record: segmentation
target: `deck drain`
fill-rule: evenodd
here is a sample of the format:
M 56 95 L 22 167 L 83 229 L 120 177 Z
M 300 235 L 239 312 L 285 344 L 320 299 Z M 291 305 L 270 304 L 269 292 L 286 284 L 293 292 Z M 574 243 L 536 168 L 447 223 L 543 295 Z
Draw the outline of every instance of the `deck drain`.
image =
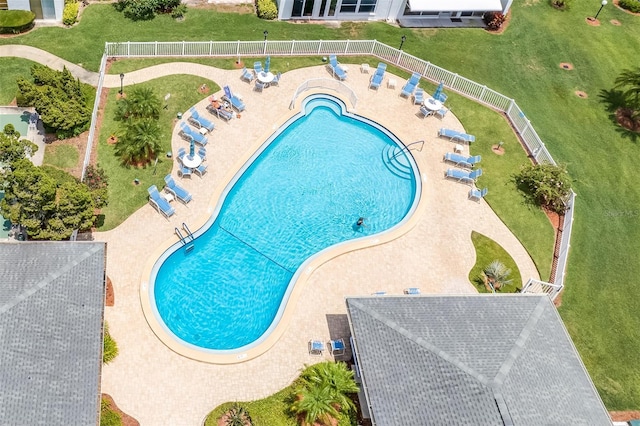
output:
M 586 92 L 577 90 L 579 91 L 577 91 L 574 92 L 576 96 L 580 97 L 580 98 L 584 99 L 588 98 L 588 96 Z
M 621 22 L 615 19 L 613 19 L 609 22 L 613 25 L 616 26 L 620 26 L 622 25 Z
M 573 70 L 574 68 L 574 66 L 570 63 L 562 62 L 564 63 L 560 63 L 560 67 L 563 69 L 568 70 Z

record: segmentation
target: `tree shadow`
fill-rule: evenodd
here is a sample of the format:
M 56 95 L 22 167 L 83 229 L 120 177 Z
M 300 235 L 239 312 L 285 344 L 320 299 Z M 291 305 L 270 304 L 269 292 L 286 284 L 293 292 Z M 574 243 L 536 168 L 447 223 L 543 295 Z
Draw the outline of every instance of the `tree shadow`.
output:
M 602 89 L 598 95 L 601 103 L 605 105 L 605 108 L 608 113 L 609 120 L 614 124 L 616 132 L 620 134 L 624 138 L 630 139 L 633 142 L 638 142 L 640 139 L 640 134 L 624 127 L 619 124 L 616 113 L 619 109 L 627 106 L 627 103 L 622 91 L 614 89 L 608 90 Z

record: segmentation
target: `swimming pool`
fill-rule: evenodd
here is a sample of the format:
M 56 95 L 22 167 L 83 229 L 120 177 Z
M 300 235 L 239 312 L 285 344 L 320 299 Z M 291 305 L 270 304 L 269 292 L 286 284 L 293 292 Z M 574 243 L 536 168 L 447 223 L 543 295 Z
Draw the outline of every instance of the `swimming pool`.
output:
M 15 129 L 20 133 L 21 137 L 26 138 L 27 136 L 29 121 L 31 113 L 26 112 L 22 114 L 0 114 L 0 131 L 4 131 L 3 130 L 6 124 L 13 124 Z
M 259 344 L 277 325 L 300 272 L 308 262 L 320 253 L 351 240 L 378 234 L 398 226 L 417 205 L 420 183 L 412 157 L 399 148 L 400 142 L 387 130 L 365 119 L 347 113 L 344 104 L 334 97 L 314 95 L 304 100 L 301 113 L 293 117 L 266 142 L 228 185 L 216 210 L 203 228 L 195 233 L 194 249 L 188 252 L 178 243 L 164 253 L 152 269 L 149 291 L 154 316 L 169 335 L 186 346 L 214 353 L 237 353 Z M 356 225 L 359 217 L 364 218 L 364 226 Z

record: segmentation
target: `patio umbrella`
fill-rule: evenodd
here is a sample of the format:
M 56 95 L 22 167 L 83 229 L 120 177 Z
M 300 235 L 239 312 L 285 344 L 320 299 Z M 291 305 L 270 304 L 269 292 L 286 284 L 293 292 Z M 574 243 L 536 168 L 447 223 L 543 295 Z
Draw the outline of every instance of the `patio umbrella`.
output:
M 268 73 L 270 68 L 270 56 L 267 56 L 265 63 L 265 69 L 264 69 L 266 73 Z
M 445 84 L 441 81 L 433 95 L 433 99 L 434 99 L 438 100 L 442 92 L 444 85 Z
M 193 137 L 190 142 L 190 146 L 189 157 L 192 158 L 194 157 L 195 151 L 195 143 Z

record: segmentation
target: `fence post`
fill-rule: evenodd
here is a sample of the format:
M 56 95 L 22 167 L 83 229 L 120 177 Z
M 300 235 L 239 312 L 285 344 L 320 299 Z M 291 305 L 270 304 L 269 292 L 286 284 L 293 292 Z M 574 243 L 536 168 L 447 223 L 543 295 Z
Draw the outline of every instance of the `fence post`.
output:
M 398 56 L 396 60 L 396 65 L 399 64 L 400 60 L 401 57 L 403 53 L 402 51 L 398 51 Z
M 480 93 L 479 100 L 480 100 L 484 102 L 483 98 L 485 93 L 486 93 L 487 87 L 485 84 L 482 88 L 481 95 Z
M 450 86 L 452 88 L 454 88 L 454 85 L 457 80 L 459 76 L 457 73 L 453 75 L 455 76 L 454 77 Z
M 318 55 L 320 54 L 323 40 L 319 40 L 318 49 L 317 53 Z
M 429 78 L 427 74 L 427 72 L 431 64 L 430 62 L 426 62 L 426 63 L 423 74 L 424 75 L 428 78 Z
M 131 56 L 130 55 L 130 41 L 128 41 L 127 44 L 127 57 Z
M 512 98 L 509 105 L 509 106 L 505 112 L 508 115 L 510 115 L 513 105 L 514 107 L 515 102 Z M 512 123 L 514 122 L 510 119 L 510 120 Z
M 212 56 L 213 52 L 213 41 L 210 41 L 209 57 L 210 56 Z
M 347 54 L 348 53 L 349 43 L 350 45 L 350 40 L 347 40 L 345 46 L 344 54 Z
M 378 44 L 377 40 L 374 39 L 372 45 L 370 54 L 372 54 L 373 56 L 376 46 L 377 48 L 377 42 Z

